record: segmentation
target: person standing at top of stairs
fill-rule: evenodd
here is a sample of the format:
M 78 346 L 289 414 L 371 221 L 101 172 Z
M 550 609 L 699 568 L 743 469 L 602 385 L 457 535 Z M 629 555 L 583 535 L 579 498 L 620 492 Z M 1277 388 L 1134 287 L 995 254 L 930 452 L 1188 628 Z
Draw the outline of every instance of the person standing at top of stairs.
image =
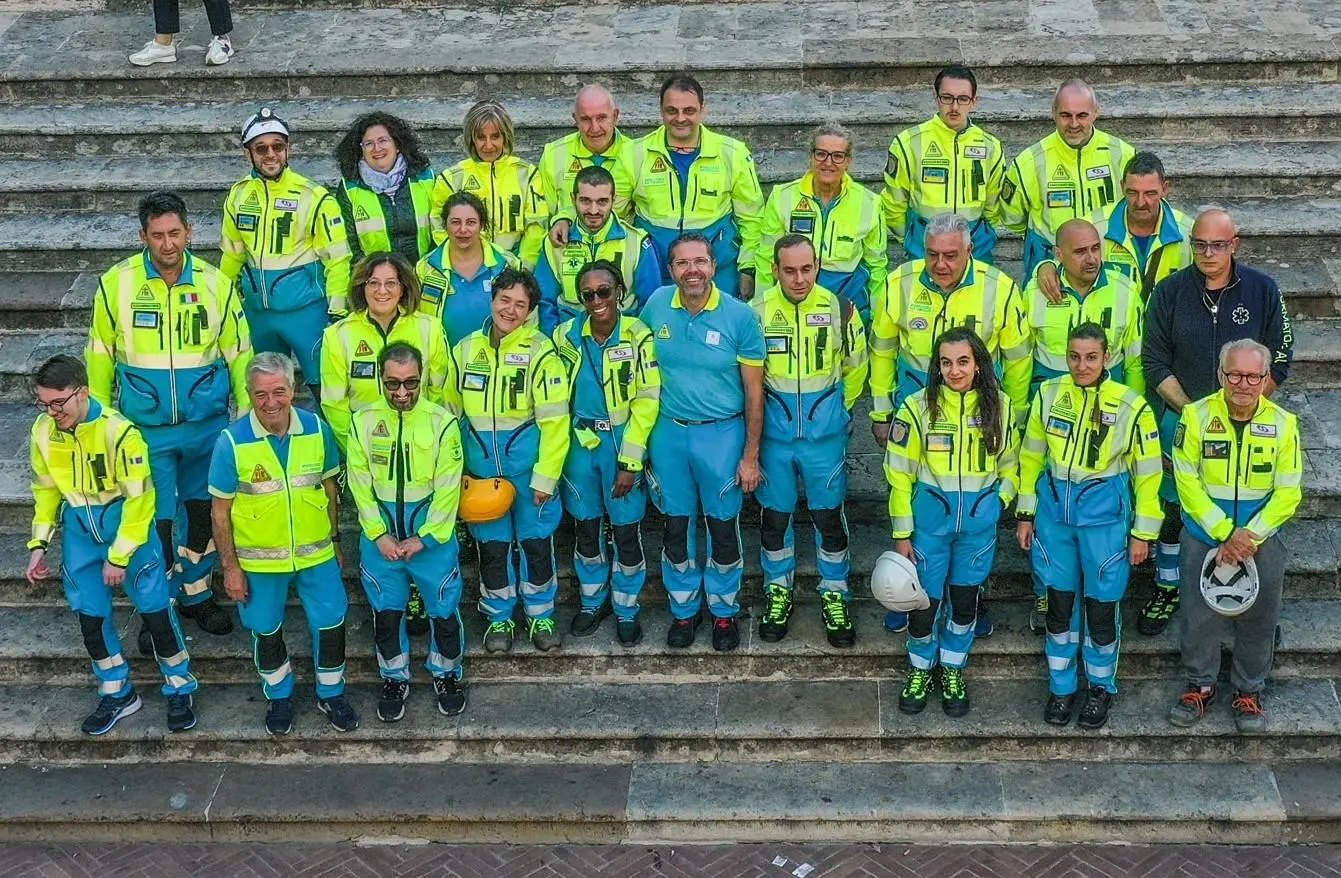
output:
M 132 65 L 144 67 L 159 63 L 171 63 L 177 61 L 177 47 L 174 38 L 180 31 L 180 0 L 154 0 L 155 37 L 146 43 L 142 49 L 130 55 L 129 60 Z M 229 0 L 203 0 L 212 35 L 205 54 L 206 66 L 219 66 L 227 63 L 235 53 L 231 40 L 233 25 Z

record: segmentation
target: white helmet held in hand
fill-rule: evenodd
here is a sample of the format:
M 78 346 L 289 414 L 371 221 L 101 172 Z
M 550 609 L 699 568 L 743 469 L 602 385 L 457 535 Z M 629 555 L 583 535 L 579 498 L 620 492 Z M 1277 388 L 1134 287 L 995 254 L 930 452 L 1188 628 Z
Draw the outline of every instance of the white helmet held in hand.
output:
M 1216 558 L 1219 550 L 1217 546 L 1208 552 L 1203 563 L 1200 584 L 1200 591 L 1207 604 L 1219 614 L 1230 617 L 1245 613 L 1255 602 L 1259 592 L 1258 572 L 1254 560 L 1249 558 L 1238 564 L 1219 565 Z
M 927 609 L 930 605 L 929 597 L 920 584 L 915 565 L 908 558 L 894 551 L 886 551 L 879 557 L 871 574 L 871 589 L 874 598 L 888 610 L 906 613 Z

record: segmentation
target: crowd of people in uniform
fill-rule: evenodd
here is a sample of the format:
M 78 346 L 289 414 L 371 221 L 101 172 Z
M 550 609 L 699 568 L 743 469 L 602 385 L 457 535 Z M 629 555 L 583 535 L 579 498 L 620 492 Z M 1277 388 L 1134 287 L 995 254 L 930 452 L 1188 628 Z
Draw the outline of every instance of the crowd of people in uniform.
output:
M 1289 373 L 1293 339 L 1279 288 L 1238 258 L 1234 218 L 1214 208 L 1191 220 L 1168 203 L 1169 180 L 1159 158 L 1097 128 L 1100 101 L 1084 81 L 1063 82 L 1051 106 L 1057 129 L 1009 161 L 999 140 L 972 120 L 980 97 L 972 70 L 952 65 L 934 78 L 934 116 L 892 140 L 879 195 L 850 177 L 855 141 L 841 124 L 823 123 L 810 136 L 808 172 L 763 194 L 748 145 L 705 126 L 706 94 L 692 75 L 671 76 L 659 91 L 663 125 L 640 139 L 622 133 L 612 93 L 589 85 L 574 100 L 575 132 L 546 145 L 536 165 L 516 155 L 512 118 L 498 101 L 479 101 L 464 118 L 465 159 L 436 173 L 410 123 L 380 111 L 359 117 L 335 149 L 342 179 L 330 190 L 290 166 L 290 127 L 267 107 L 245 121 L 240 139 L 251 170 L 225 197 L 218 268 L 193 253 L 187 205 L 173 192 L 154 192 L 138 206 L 143 249 L 100 277 L 84 359 L 54 356 L 36 371 L 30 580 L 51 577 L 45 555 L 60 530 L 62 582 L 91 659 L 101 698 L 82 730 L 101 735 L 141 707 L 112 617 L 112 590 L 123 586 L 142 619 L 138 648 L 159 661 L 170 731 L 195 726 L 195 686 L 180 620 L 222 636 L 234 625 L 211 584 L 215 566 L 252 639 L 272 735 L 294 728 L 294 677 L 283 634 L 286 598 L 295 589 L 311 631 L 318 707 L 341 732 L 360 725 L 344 687 L 346 599 L 338 510 L 343 499 L 357 511 L 359 576 L 371 607 L 383 722 L 402 719 L 409 694 L 412 635 L 428 635 L 427 667 L 441 714 L 465 710 L 462 557 L 476 559 L 485 651 L 507 652 L 520 632 L 543 652 L 560 647 L 554 534 L 565 513 L 574 525 L 573 569 L 581 600 L 568 633 L 590 637 L 612 613 L 618 644 L 636 646 L 647 565 L 641 528 L 650 500 L 662 514 L 661 574 L 672 615 L 666 645 L 684 650 L 707 623 L 714 650 L 738 648 L 744 494 L 760 503 L 761 641 L 783 640 L 793 611 L 798 505 L 814 531 L 820 612 L 830 646 L 852 647 L 850 535 L 844 508 L 854 412 L 869 388 L 871 431 L 884 452 L 893 547 L 872 576 L 872 588 L 899 591 L 884 627 L 907 632 L 908 671 L 898 707 L 915 715 L 935 692 L 951 717 L 970 709 L 965 673 L 975 639 L 993 631 L 982 590 L 994 565 L 1001 517 L 1013 508 L 1018 544 L 1031 560 L 1035 597 L 1029 627 L 1045 637 L 1048 723 L 1104 726 L 1115 694 L 1123 599 L 1132 567 L 1154 555 L 1155 591 L 1138 615 L 1142 634 L 1159 634 L 1181 604 L 1187 685 L 1168 715 L 1179 726 L 1197 722 L 1217 697 L 1222 628 L 1235 628 L 1231 707 L 1241 730 L 1261 729 L 1284 571 L 1279 529 L 1299 505 L 1302 461 L 1297 419 L 1270 399 Z M 998 227 L 1024 236 L 1024 274 L 1014 279 L 993 258 Z M 314 395 L 311 409 L 296 404 L 299 374 Z M 908 260 L 890 267 L 891 238 Z

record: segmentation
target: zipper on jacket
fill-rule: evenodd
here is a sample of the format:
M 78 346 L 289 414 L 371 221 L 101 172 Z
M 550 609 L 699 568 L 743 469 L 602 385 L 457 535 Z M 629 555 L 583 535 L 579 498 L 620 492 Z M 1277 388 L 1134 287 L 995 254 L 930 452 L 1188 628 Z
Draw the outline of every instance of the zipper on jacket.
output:
M 86 478 L 88 465 L 88 459 L 78 435 L 78 424 L 70 431 L 74 441 L 81 465 L 79 469 L 80 487 L 85 496 L 84 512 L 88 521 L 91 533 L 96 541 L 100 544 L 104 542 L 99 529 L 93 518 L 92 511 L 92 504 L 87 502 L 89 492 Z
M 396 519 L 394 523 L 396 530 L 396 539 L 406 539 L 407 529 L 404 514 L 404 492 L 408 462 L 408 450 L 403 442 L 404 412 L 398 412 L 398 427 L 396 443 L 396 453 L 399 459 L 396 465 L 395 477 L 396 481 Z
M 958 162 L 959 158 L 959 150 L 958 143 L 961 133 L 960 131 L 956 131 L 954 135 L 952 146 L 953 157 L 952 162 L 952 175 L 948 181 L 952 194 L 951 213 L 957 213 L 958 201 L 958 196 L 960 192 L 960 183 Z
M 805 370 L 806 361 L 809 357 L 809 337 L 803 338 L 800 303 L 794 302 L 795 321 L 793 330 L 796 344 L 794 351 L 797 361 L 797 377 L 795 395 L 796 399 L 795 410 L 797 414 L 796 421 L 796 439 L 802 438 L 804 433 L 801 415 L 802 403 L 801 380 Z
M 491 432 L 491 440 L 495 454 L 495 463 L 498 476 L 502 476 L 502 463 L 497 440 L 498 428 L 497 423 L 497 411 L 502 403 L 502 395 L 505 391 L 505 383 L 502 379 L 501 366 L 499 357 L 502 340 L 501 338 L 494 348 L 495 369 L 494 373 L 496 388 L 496 395 L 491 410 L 492 427 Z
M 175 426 L 179 421 L 179 415 L 177 401 L 177 389 L 174 354 L 176 345 L 182 338 L 181 327 L 173 324 L 172 304 L 174 286 L 168 285 L 164 279 L 164 285 L 167 291 L 166 302 L 166 322 L 170 328 L 168 342 L 170 404 L 171 408 L 171 423 Z M 174 340 L 171 336 L 172 329 L 176 330 L 178 337 Z
M 269 243 L 268 209 L 270 205 L 270 196 L 267 179 L 261 177 L 263 188 L 264 197 L 262 201 L 262 209 L 258 239 L 261 246 L 258 248 L 257 267 L 260 278 L 262 301 L 262 310 L 269 310 L 269 292 L 263 265 L 265 251 Z
M 956 532 L 962 532 L 964 488 L 963 481 L 963 470 L 964 440 L 967 435 L 965 419 L 966 397 L 964 393 L 960 393 L 959 406 L 959 414 L 958 449 L 956 453 L 956 466 L 959 485 L 958 496 L 956 507 L 957 511 Z

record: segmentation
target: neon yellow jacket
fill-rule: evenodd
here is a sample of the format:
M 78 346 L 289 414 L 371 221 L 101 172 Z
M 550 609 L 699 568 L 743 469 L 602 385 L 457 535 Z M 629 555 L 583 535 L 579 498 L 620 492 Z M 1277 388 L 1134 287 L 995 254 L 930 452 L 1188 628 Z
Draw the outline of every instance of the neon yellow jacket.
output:
M 607 419 L 616 432 L 622 427 L 616 460 L 630 471 L 641 471 L 644 467 L 649 437 L 660 409 L 661 375 L 655 358 L 653 336 L 649 329 L 635 317 L 621 315 L 612 336 L 601 349 L 601 363 L 598 370 L 588 361 L 589 345 L 596 346 L 587 315 L 566 320 L 554 332 L 553 341 L 560 357 L 568 369 L 569 382 L 576 397 L 580 383 L 590 390 L 599 375 Z M 574 408 L 574 428 L 580 440 L 583 430 L 591 430 L 579 422 Z
M 1064 294 L 1060 303 L 1051 304 L 1033 280 L 1024 292 L 1030 338 L 1035 362 L 1034 374 L 1043 378 L 1053 378 L 1068 373 L 1067 356 L 1068 334 L 1076 325 L 1091 321 L 1100 324 L 1108 337 L 1110 377 L 1140 393 L 1144 392 L 1146 386 L 1141 361 L 1141 345 L 1144 311 L 1139 289 L 1122 274 L 1101 269 L 1093 287 L 1084 297 L 1078 296 L 1064 272 L 1058 277 Z
M 321 403 L 322 411 L 342 451 L 346 449 L 353 413 L 374 405 L 384 397 L 376 361 L 385 346 L 394 342 L 405 342 L 418 349 L 423 359 L 421 395 L 429 402 L 442 403 L 451 376 L 451 359 L 441 325 L 434 317 L 421 311 L 399 314 L 386 331 L 362 309 L 326 328 L 323 339 L 321 370 Z
M 1071 147 L 1056 130 L 1024 150 L 1008 167 L 1002 189 L 1003 219 L 1008 228 L 1022 233 L 1028 230 L 1045 239 L 1048 245 L 1054 244 L 1056 230 L 1068 219 L 1085 218 L 1123 198 L 1122 172 L 1135 151 L 1131 145 L 1111 134 L 1095 129 L 1090 139 L 1081 147 Z
M 884 174 L 885 188 L 881 196 L 885 219 L 891 235 L 901 243 L 905 243 L 909 229 L 923 225 L 937 215 L 953 213 L 965 218 L 971 225 L 984 216 L 989 223 L 1001 223 L 1000 193 L 1006 166 L 1004 151 L 1000 140 L 970 121 L 963 131 L 956 131 L 937 114 L 927 121 L 903 130 L 891 142 Z
M 1192 219 L 1167 203 L 1162 201 L 1161 217 L 1143 268 L 1140 263 L 1138 250 L 1127 227 L 1126 216 L 1126 198 L 1118 200 L 1112 207 L 1096 211 L 1090 218 L 1101 236 L 1105 268 L 1120 273 L 1137 284 L 1141 292 L 1143 302 L 1148 300 L 1156 284 L 1176 271 L 1192 264 L 1191 237 Z
M 617 129 L 610 145 L 604 153 L 597 156 L 593 154 L 576 131 L 545 144 L 538 164 L 540 188 L 546 205 L 553 217 L 562 216 L 571 219 L 576 215 L 573 200 L 574 180 L 581 169 L 598 164 L 611 173 L 615 181 L 614 214 L 627 225 L 633 222 L 633 208 L 632 197 L 635 181 L 628 151 L 633 139 Z
M 248 325 L 234 286 L 218 269 L 187 251 L 179 281 L 170 289 L 150 261 L 146 250 L 112 266 L 102 275 L 93 299 L 91 328 L 85 351 L 91 394 L 106 406 L 116 402 L 123 415 L 140 426 L 163 426 L 227 415 L 230 390 L 240 410 L 250 408 L 245 373 L 252 354 Z
M 945 499 L 947 514 L 957 525 L 953 530 L 958 533 L 967 519 L 972 517 L 983 495 L 994 490 L 1004 508 L 1017 493 L 1018 433 L 1009 423 L 1010 400 L 1001 393 L 1003 443 L 996 454 L 987 454 L 978 409 L 978 393 L 974 389 L 962 394 L 943 387 L 937 419 L 932 423 L 924 389 L 906 398 L 893 422 L 884 460 L 884 471 L 891 488 L 889 507 L 894 539 L 908 539 L 914 531 L 913 500 L 920 485 Z
M 757 289 L 766 289 L 776 282 L 773 273 L 773 246 L 779 238 L 788 233 L 804 234 L 814 243 L 820 259 L 820 285 L 851 300 L 864 315 L 869 315 L 871 304 L 883 290 L 888 270 L 887 235 L 879 199 L 874 193 L 845 175 L 838 196 L 826 207 L 814 194 L 812 174 L 808 172 L 801 179 L 775 186 L 767 199 L 760 226 L 760 240 L 755 259 Z
M 370 541 L 388 533 L 398 541 L 417 535 L 428 548 L 453 539 L 464 463 L 462 442 L 457 418 L 449 411 L 422 398 L 407 413 L 396 410 L 383 400 L 354 414 L 348 452 L 348 484 L 357 509 L 362 532 Z
M 225 199 L 220 242 L 221 255 L 220 269 L 230 281 L 240 281 L 243 298 L 253 307 L 278 311 L 294 311 L 313 302 L 326 301 L 330 314 L 344 315 L 351 268 L 351 252 L 338 202 L 326 189 L 287 167 L 276 182 L 267 180 L 254 173 L 233 185 Z
M 1183 408 L 1174 438 L 1173 461 L 1176 484 L 1185 524 L 1196 538 L 1211 545 L 1226 541 L 1236 527 L 1243 527 L 1257 535 L 1259 544 L 1274 534 L 1296 511 L 1301 500 L 1303 457 L 1297 417 L 1263 396 L 1257 411 L 1240 436 L 1231 420 L 1223 391 L 1218 391 Z
M 66 514 L 76 516 L 95 542 L 109 543 L 108 562 L 125 568 L 136 550 L 150 539 L 155 507 L 155 493 L 149 469 L 147 446 L 138 429 L 115 410 L 103 407 L 96 399 L 91 399 L 87 417 L 70 432 L 62 431 L 45 411 L 38 416 L 31 431 L 30 454 L 34 511 L 29 549 L 46 548 L 54 537 L 64 503 Z M 102 524 L 107 508 L 118 502 L 122 503 L 120 522 L 115 533 L 104 533 Z
M 535 266 L 546 232 L 548 211 L 535 165 L 515 155 L 506 155 L 490 163 L 467 158 L 439 173 L 434 182 L 430 207 L 434 244 L 441 244 L 447 237 L 441 214 L 446 201 L 455 191 L 466 191 L 478 196 L 486 205 L 490 222 L 486 237 L 496 246 L 517 255 L 528 266 Z
M 362 183 L 360 179 L 343 179 L 340 185 L 340 192 L 348 206 L 348 216 L 353 225 L 349 232 L 351 248 L 359 259 L 368 254 L 394 250 L 391 233 L 388 229 L 386 213 L 381 199 L 385 198 Z M 416 221 L 417 254 L 426 254 L 433 248 L 432 237 L 431 200 L 435 176 L 431 169 L 425 169 L 408 180 L 408 189 Z M 337 201 L 343 200 L 338 194 Z
M 1157 539 L 1162 521 L 1162 509 L 1159 498 L 1162 470 L 1158 430 L 1155 414 L 1139 392 L 1108 378 L 1095 387 L 1079 388 L 1069 374 L 1043 382 L 1031 406 L 1020 456 L 1018 516 L 1034 515 L 1039 504 L 1038 491 L 1051 490 L 1055 505 L 1071 525 L 1084 526 L 1108 523 L 1114 510 L 1102 502 L 1094 510 L 1084 505 L 1087 492 L 1099 497 L 1099 482 L 1115 482 L 1121 501 L 1127 500 L 1129 488 L 1118 478 L 1129 473 L 1136 506 L 1130 535 L 1145 540 Z M 1040 489 L 1044 477 L 1049 483 Z

